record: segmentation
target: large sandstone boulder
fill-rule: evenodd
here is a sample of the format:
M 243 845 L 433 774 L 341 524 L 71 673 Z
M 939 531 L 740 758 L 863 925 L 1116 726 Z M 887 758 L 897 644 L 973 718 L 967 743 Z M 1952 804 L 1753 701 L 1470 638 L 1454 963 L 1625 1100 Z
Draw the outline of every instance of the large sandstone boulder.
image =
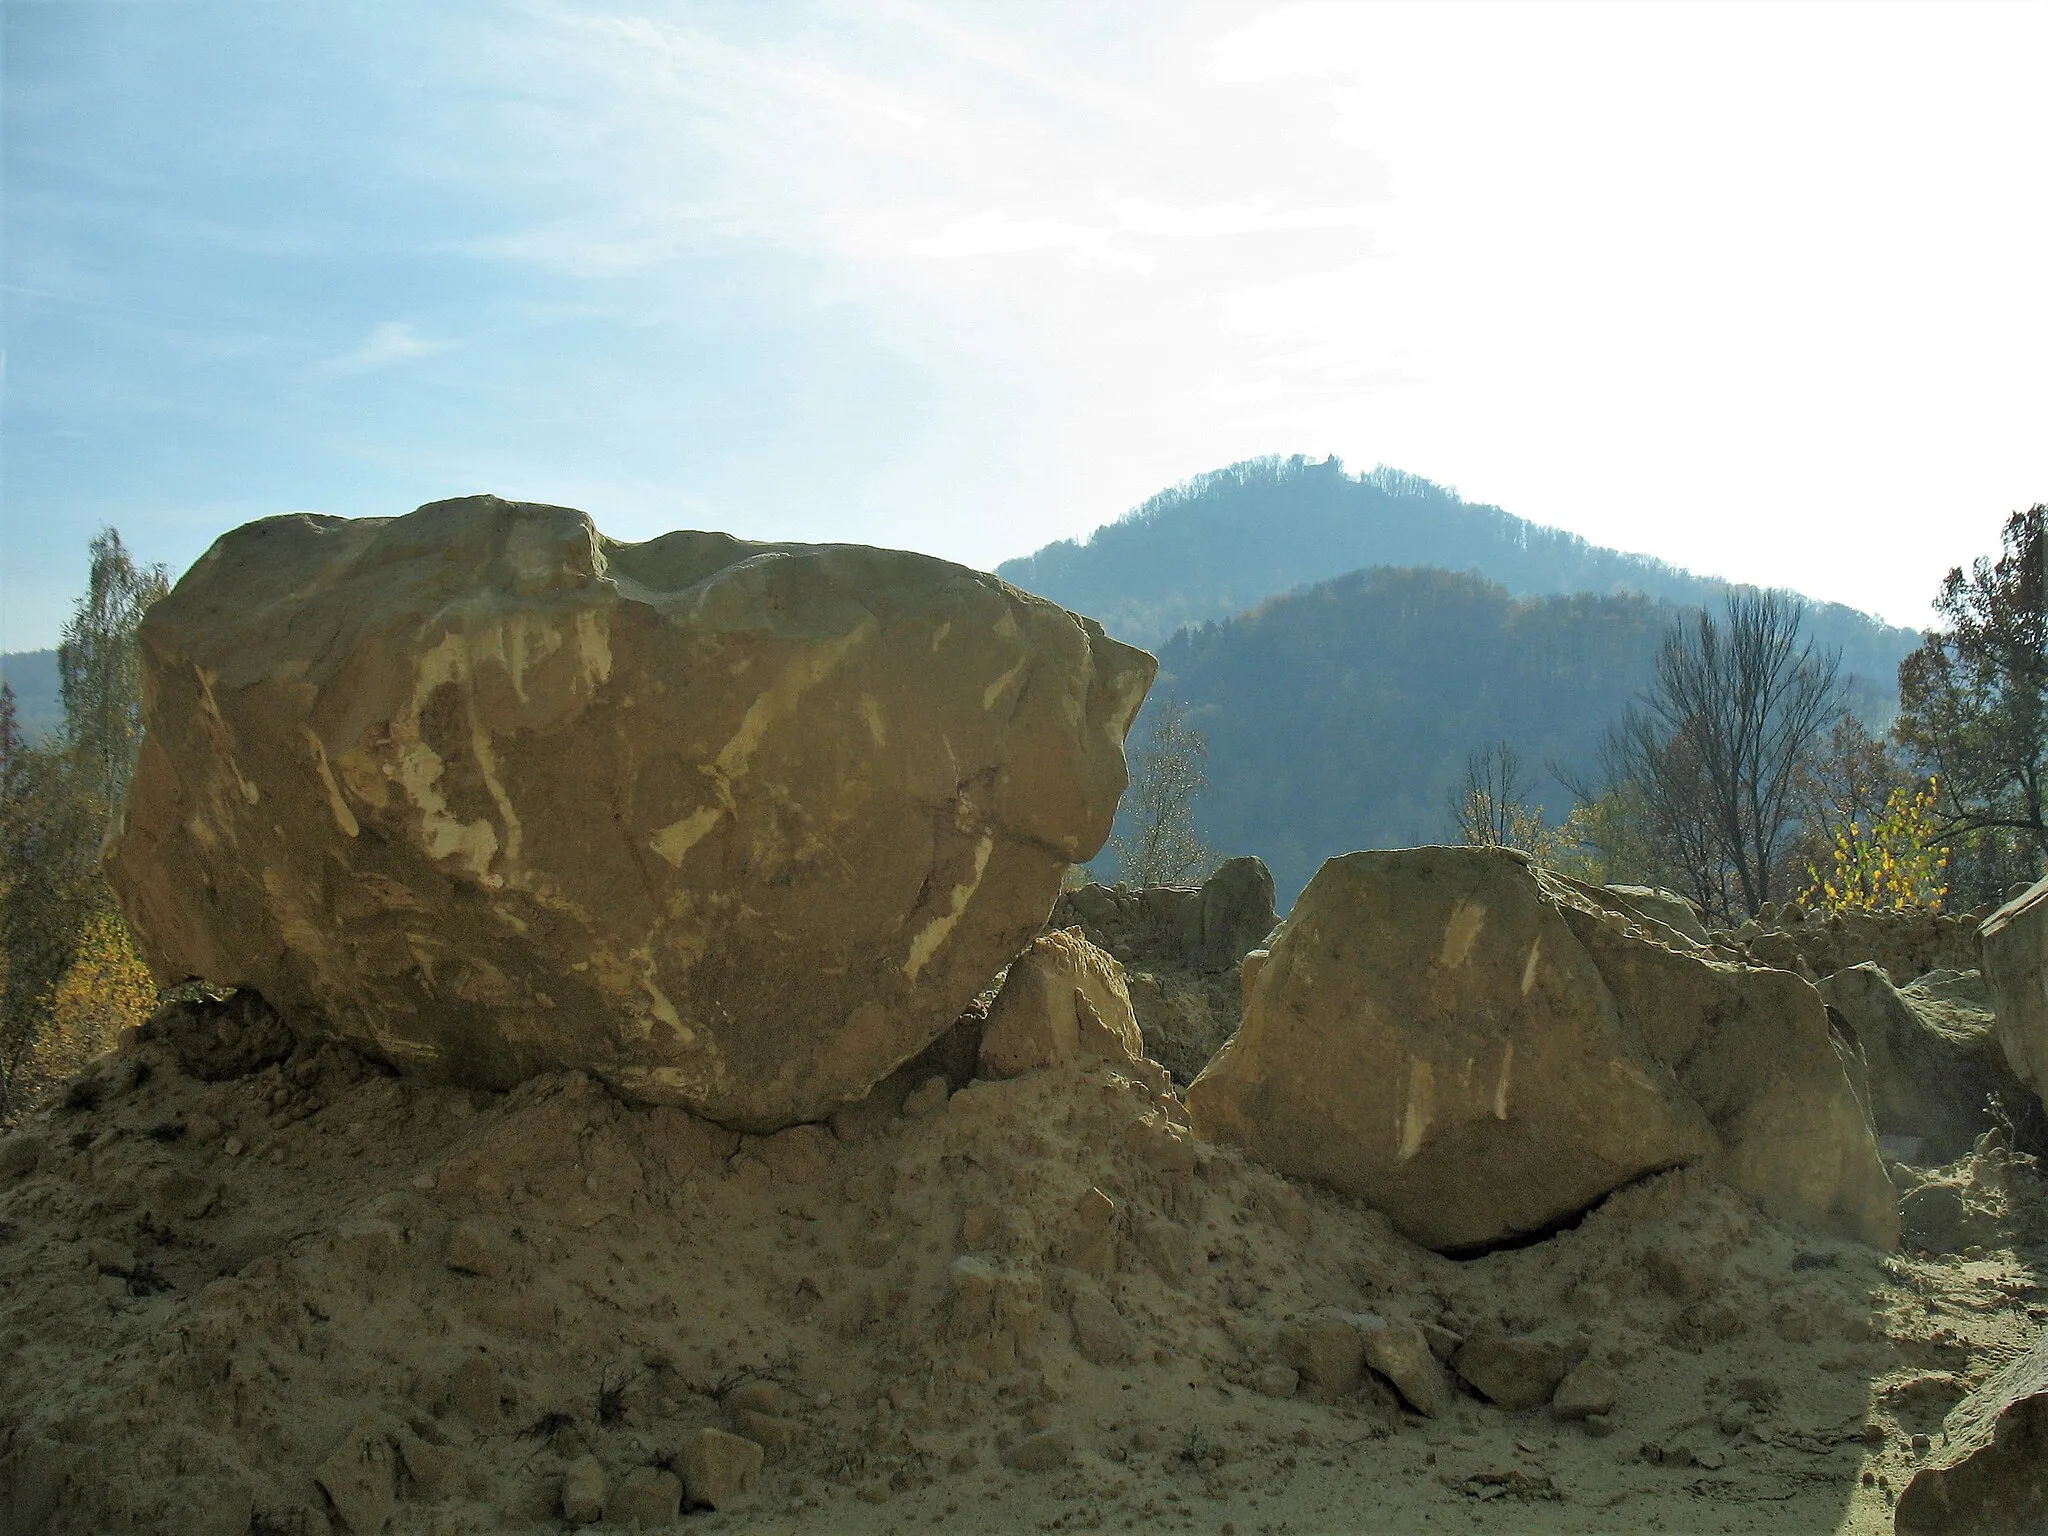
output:
M 1922 1144 L 1912 1162 L 1935 1166 L 1966 1155 L 1977 1136 L 1994 1126 L 1986 1102 L 1995 1098 L 2016 1108 L 2023 1090 L 2012 1076 L 1996 1036 L 1994 1021 L 1988 1008 L 1969 1006 L 1962 983 L 1975 978 L 1969 973 L 1940 973 L 1904 990 L 1895 987 L 1880 967 L 1867 961 L 1823 979 L 1819 989 L 1826 1003 L 1854 1034 L 1865 1061 L 1872 1118 L 1879 1135 L 1915 1138 Z
M 678 1103 L 734 1127 L 761 1130 L 824 1115 L 929 1043 L 1045 921 L 1065 867 L 1098 851 L 1126 782 L 1122 743 L 1155 664 L 1086 621 L 985 575 L 920 555 L 861 547 L 750 544 L 718 533 L 676 532 L 636 546 L 606 540 L 579 511 L 476 497 L 432 504 L 400 519 L 269 518 L 221 537 L 143 625 L 146 741 L 107 870 L 156 975 L 256 989 L 304 1036 L 337 1035 L 405 1068 L 496 1087 L 543 1069 L 584 1068 L 635 1100 Z
M 1423 848 L 1347 855 L 1324 864 L 1249 977 L 1244 1024 L 1186 1096 L 1198 1135 L 1235 1143 L 1282 1172 L 1314 1178 L 1383 1210 L 1412 1240 L 1444 1251 L 1488 1246 L 1568 1219 L 1629 1181 L 1680 1164 L 1703 1164 L 1771 1211 L 1887 1247 L 1897 1240 L 1897 1205 L 1817 992 L 1793 975 L 1712 962 L 1668 928 L 1655 937 L 1591 888 L 1544 873 L 1510 850 Z
M 2013 1073 L 2048 1105 L 2048 878 L 2043 879 L 1987 917 L 1980 930 L 1982 966 L 1996 1015 L 1998 1038 Z
M 2048 1331 L 2042 1332 L 2028 1352 L 2007 1364 L 1948 1413 L 1936 1458 L 1918 1470 L 1900 1498 L 1894 1519 L 1897 1536 L 2037 1536 L 2048 1529 Z

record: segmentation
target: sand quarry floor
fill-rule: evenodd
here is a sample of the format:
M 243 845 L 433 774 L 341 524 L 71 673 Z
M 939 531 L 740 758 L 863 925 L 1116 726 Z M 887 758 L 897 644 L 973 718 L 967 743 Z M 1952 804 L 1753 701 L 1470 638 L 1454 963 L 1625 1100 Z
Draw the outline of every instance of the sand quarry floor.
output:
M 1181 1135 L 1177 1100 L 1102 1068 L 1047 1069 L 1010 1082 L 957 1085 L 904 1073 L 834 1124 L 745 1139 L 673 1111 L 629 1108 L 579 1076 L 540 1079 L 498 1096 L 396 1079 L 331 1045 L 223 1082 L 195 1080 L 163 1043 L 128 1043 L 55 1109 L 0 1139 L 0 1436 L 15 1530 L 318 1533 L 349 1528 L 315 1474 L 365 1422 L 385 1457 L 391 1532 L 564 1531 L 563 1477 L 589 1455 L 614 1488 L 636 1467 L 669 1466 L 698 1427 L 747 1421 L 772 1446 L 758 1488 L 740 1508 L 683 1511 L 677 1526 L 709 1532 L 1113 1531 L 1288 1532 L 1890 1532 L 1892 1506 L 1956 1397 L 2023 1348 L 2048 1315 L 2042 1190 L 2031 1170 L 1988 1157 L 1958 1171 L 1996 1224 L 1966 1258 L 1882 1255 L 1770 1221 L 1724 1189 L 1682 1172 L 1616 1195 L 1575 1229 L 1524 1248 L 1457 1262 L 1408 1245 L 1375 1213 Z M 1339 1401 L 1270 1396 L 1286 1330 L 1326 1308 L 1548 1338 L 1615 1371 L 1620 1399 L 1593 1428 L 1461 1395 L 1435 1420 L 1410 1413 L 1377 1377 Z

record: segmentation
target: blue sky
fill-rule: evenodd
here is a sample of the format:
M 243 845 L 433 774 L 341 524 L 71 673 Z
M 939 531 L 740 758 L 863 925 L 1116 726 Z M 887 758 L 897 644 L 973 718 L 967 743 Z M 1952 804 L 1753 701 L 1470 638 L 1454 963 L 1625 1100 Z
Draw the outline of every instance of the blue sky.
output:
M 3 461 L 0 465 L 0 650 L 53 644 L 99 524 L 178 571 L 237 522 L 294 508 L 379 516 L 476 489 L 585 507 L 616 538 L 705 525 L 755 536 L 897 543 L 983 566 L 1096 526 L 1173 480 L 1258 452 L 1339 452 L 1360 468 L 1385 461 L 1602 542 L 1919 621 L 1942 570 L 1991 547 L 2002 513 L 2048 494 L 2048 224 L 2048 5 L 1998 4 L 1325 5 L 783 3 L 645 4 L 328 0 L 6 0 Z

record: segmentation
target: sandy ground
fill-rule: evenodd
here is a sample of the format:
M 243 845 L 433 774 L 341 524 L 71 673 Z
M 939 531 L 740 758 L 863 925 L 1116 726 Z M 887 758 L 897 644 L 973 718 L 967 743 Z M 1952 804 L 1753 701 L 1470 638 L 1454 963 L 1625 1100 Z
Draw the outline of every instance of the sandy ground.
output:
M 1101 1068 L 1048 1069 L 1005 1084 L 893 1081 L 833 1125 L 744 1139 L 670 1110 L 630 1109 L 578 1076 L 540 1079 L 500 1096 L 397 1080 L 332 1046 L 220 1083 L 192 1079 L 162 1043 L 128 1043 L 60 1108 L 0 1139 L 0 1509 L 15 1530 L 311 1533 L 348 1528 L 316 1476 L 358 1425 L 381 1450 L 392 1532 L 562 1531 L 564 1474 L 591 1455 L 613 1490 L 634 1467 L 672 1466 L 694 1430 L 740 1423 L 742 1401 L 774 1419 L 745 1421 L 772 1449 L 758 1487 L 737 1509 L 684 1511 L 680 1525 L 709 1532 L 1169 1530 L 1213 1532 L 1879 1532 L 1952 1402 L 2027 1343 L 2048 1316 L 2048 1195 L 2030 1168 L 1990 1154 L 1952 1171 L 1981 1211 L 1983 1246 L 1951 1259 L 1879 1254 L 1772 1222 L 1720 1187 L 1677 1173 L 1625 1192 L 1552 1240 L 1459 1263 L 1405 1244 L 1377 1214 L 1188 1139 L 1174 1098 Z M 1335 1310 L 1426 1324 L 1439 1344 L 1498 1331 L 1612 1370 L 1619 1397 L 1590 1428 L 1543 1407 L 1509 1413 L 1464 1388 L 1436 1419 L 1412 1413 L 1377 1375 L 1333 1402 L 1283 1391 L 1299 1328 Z

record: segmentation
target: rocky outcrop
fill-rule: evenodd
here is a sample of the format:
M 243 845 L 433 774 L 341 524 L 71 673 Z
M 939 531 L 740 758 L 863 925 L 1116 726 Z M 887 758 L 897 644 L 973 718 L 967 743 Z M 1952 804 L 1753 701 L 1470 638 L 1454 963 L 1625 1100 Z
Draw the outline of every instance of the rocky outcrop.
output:
M 1239 961 L 1271 932 L 1275 921 L 1273 879 L 1260 859 L 1248 856 L 1226 861 L 1202 886 L 1082 886 L 1063 893 L 1051 920 L 1056 927 L 1073 926 L 1122 963 L 1147 1052 L 1184 1084 L 1192 1081 L 1239 1025 L 1242 993 L 1236 971 Z
M 1118 963 L 1072 930 L 1056 930 L 1039 938 L 1012 964 L 990 1009 L 979 1051 L 979 1076 L 990 1080 L 1010 1078 L 1041 1067 L 1068 1064 L 1089 1056 L 1125 1067 L 1144 1059 L 1144 1045 Z
M 1952 1409 L 1945 1420 L 1942 1448 L 1936 1460 L 1920 1469 L 1899 1499 L 1895 1519 L 1897 1536 L 2034 1536 L 2048 1528 L 2048 1332 L 2041 1333 L 2029 1351 L 2008 1364 Z
M 1648 919 L 1659 923 L 1702 945 L 1710 942 L 1698 908 L 1686 898 L 1666 889 L 1624 884 L 1603 887 L 1610 904 L 1616 906 L 1638 919 Z
M 1187 1094 L 1198 1135 L 1239 1145 L 1280 1171 L 1314 1178 L 1383 1210 L 1406 1236 L 1440 1251 L 1483 1247 L 1547 1228 L 1653 1170 L 1700 1163 L 1774 1213 L 1886 1247 L 1898 1237 L 1895 1199 L 1817 992 L 1793 974 L 1715 962 L 1670 929 L 1648 930 L 1590 888 L 1540 872 L 1512 850 L 1425 848 L 1345 855 L 1324 864 L 1248 980 L 1244 1025 Z
M 1899 986 L 1931 971 L 1972 969 L 1978 965 L 1978 917 L 1926 910 L 1884 911 L 1846 910 L 1829 913 L 1810 911 L 1795 902 L 1773 903 L 1732 929 L 1709 931 L 1709 940 L 1724 951 L 1749 961 L 1817 978 L 1863 963 L 1876 964 Z
M 1997 1018 L 1997 1035 L 2011 1071 L 2048 1105 L 2048 879 L 2042 880 L 1986 918 L 1981 930 L 1983 970 Z
M 192 977 L 260 992 L 301 1036 L 338 1036 L 407 1070 L 500 1087 L 543 1069 L 584 1068 L 638 1101 L 674 1103 L 751 1130 L 817 1117 L 860 1093 L 940 1033 L 1043 924 L 1064 869 L 1099 849 L 1126 781 L 1121 745 L 1155 665 L 1086 621 L 985 575 L 924 556 L 855 546 L 770 545 L 687 531 L 632 546 L 603 538 L 581 512 L 473 496 L 386 520 L 293 515 L 254 523 L 220 538 L 144 623 L 146 743 L 107 869 L 152 969 L 166 982 Z
M 1918 1142 L 1910 1161 L 1924 1165 L 1947 1163 L 1968 1153 L 1976 1138 L 1994 1125 L 1986 1106 L 1993 1102 L 2019 1109 L 2024 1091 L 2008 1069 L 1988 1006 L 1971 1006 L 1976 973 L 1935 973 L 1902 991 L 1874 964 L 1866 962 L 1823 979 L 1819 990 L 1829 1006 L 1854 1035 L 1864 1059 L 1871 1111 L 1878 1134 Z

